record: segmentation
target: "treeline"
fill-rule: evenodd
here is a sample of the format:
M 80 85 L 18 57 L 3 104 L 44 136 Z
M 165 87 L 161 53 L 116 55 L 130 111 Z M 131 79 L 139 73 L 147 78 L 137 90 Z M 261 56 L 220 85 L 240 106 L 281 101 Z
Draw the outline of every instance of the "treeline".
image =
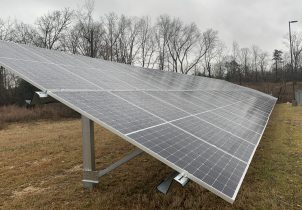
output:
M 288 53 L 277 50 L 270 53 L 266 52 L 254 45 L 249 48 L 241 47 L 235 41 L 229 49 L 220 39 L 216 30 L 212 29 L 202 30 L 194 23 L 185 23 L 178 18 L 174 18 L 167 15 L 162 15 L 152 21 L 150 17 L 130 17 L 111 13 L 94 19 L 94 1 L 87 1 L 80 11 L 66 9 L 50 12 L 40 17 L 31 25 L 15 20 L 0 20 L 0 40 L 11 41 L 51 49 L 64 51 L 75 54 L 79 54 L 112 61 L 149 68 L 153 68 L 185 74 L 192 74 L 223 79 L 240 84 L 244 82 L 278 82 L 291 80 L 293 75 L 290 66 Z M 33 89 L 1 67 L 0 72 L 0 105 L 12 103 L 16 103 L 18 98 L 21 104 L 24 97 L 28 97 L 28 92 Z M 302 59 L 301 55 L 302 47 L 302 34 L 296 33 L 293 37 L 294 71 L 296 80 L 302 80 Z

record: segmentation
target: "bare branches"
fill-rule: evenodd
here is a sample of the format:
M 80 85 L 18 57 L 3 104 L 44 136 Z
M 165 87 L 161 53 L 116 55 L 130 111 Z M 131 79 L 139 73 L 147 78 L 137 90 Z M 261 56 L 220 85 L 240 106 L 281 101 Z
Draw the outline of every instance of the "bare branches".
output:
M 210 29 L 203 33 L 203 39 L 205 48 L 204 53 L 204 68 L 207 73 L 209 77 L 212 77 L 212 62 L 219 53 L 218 50 L 221 50 L 217 47 L 219 43 L 218 35 L 218 31 L 214 31 L 213 29 Z
M 14 39 L 14 34 L 15 36 L 14 31 L 15 33 L 14 28 L 14 24 L 10 19 L 4 20 L 0 18 L 0 40 L 9 41 L 13 41 Z
M 38 36 L 38 40 L 36 41 L 36 45 L 50 49 L 57 48 L 55 49 L 59 48 L 59 45 L 56 45 L 61 39 L 71 23 L 73 15 L 73 11 L 67 8 L 66 8 L 62 10 L 61 11 L 57 10 L 47 14 L 37 19 L 36 23 Z

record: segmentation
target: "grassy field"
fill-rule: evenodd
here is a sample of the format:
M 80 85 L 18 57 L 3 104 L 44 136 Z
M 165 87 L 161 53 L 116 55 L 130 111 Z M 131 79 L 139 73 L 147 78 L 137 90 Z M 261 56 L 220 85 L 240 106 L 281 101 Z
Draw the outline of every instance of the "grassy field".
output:
M 146 154 L 142 155 L 103 177 L 99 186 L 91 192 L 83 189 L 81 181 L 82 175 L 81 137 L 80 122 L 77 118 L 58 121 L 44 121 L 17 123 L 10 123 L 0 131 L 0 209 L 80 209 L 84 208 L 101 209 L 302 209 L 302 107 L 293 108 L 286 104 L 276 105 L 270 121 L 240 190 L 237 198 L 233 205 L 227 203 L 218 197 L 193 182 L 189 182 L 187 186 L 183 188 L 177 184 L 173 184 L 168 195 L 163 195 L 156 191 L 156 187 L 164 177 L 170 173 L 171 169 L 155 159 Z M 97 126 L 96 131 L 96 147 L 97 165 L 99 169 L 117 160 L 135 147 L 111 133 Z
M 255 83 L 251 82 L 249 83 L 243 83 L 242 85 L 247 87 L 255 89 L 268 94 L 272 94 L 273 96 L 278 98 L 278 102 L 281 103 L 291 102 L 292 100 L 293 91 L 292 86 L 292 82 L 273 82 L 275 83 L 269 82 L 259 82 Z M 295 85 L 295 90 L 302 90 L 302 82 L 297 82 L 296 87 Z

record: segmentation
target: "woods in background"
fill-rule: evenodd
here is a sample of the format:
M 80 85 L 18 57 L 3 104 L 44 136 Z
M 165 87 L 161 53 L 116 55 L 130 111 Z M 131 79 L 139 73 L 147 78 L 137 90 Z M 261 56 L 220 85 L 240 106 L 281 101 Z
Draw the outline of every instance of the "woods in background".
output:
M 162 15 L 152 21 L 150 17 L 130 17 L 113 13 L 96 18 L 93 13 L 94 5 L 93 1 L 87 1 L 80 12 L 66 9 L 50 12 L 38 18 L 35 24 L 31 25 L 15 20 L 6 20 L 0 19 L 0 40 L 11 41 L 18 43 L 27 44 L 50 49 L 65 51 L 69 53 L 84 55 L 116 62 L 180 73 L 219 78 L 240 84 L 248 82 L 284 82 L 291 81 L 294 76 L 298 82 L 302 80 L 302 33 L 293 33 L 293 44 L 294 74 L 292 74 L 288 52 L 283 52 L 277 49 L 272 52 L 266 52 L 256 45 L 249 47 L 242 47 L 235 41 L 229 50 L 221 40 L 217 31 L 213 29 L 202 30 L 194 23 L 185 23 L 178 18 L 174 18 L 167 15 Z M 2 68 L 0 68 L 0 106 L 13 103 L 22 104 L 25 98 L 29 97 L 34 88 Z M 289 46 L 289 40 L 284 41 Z

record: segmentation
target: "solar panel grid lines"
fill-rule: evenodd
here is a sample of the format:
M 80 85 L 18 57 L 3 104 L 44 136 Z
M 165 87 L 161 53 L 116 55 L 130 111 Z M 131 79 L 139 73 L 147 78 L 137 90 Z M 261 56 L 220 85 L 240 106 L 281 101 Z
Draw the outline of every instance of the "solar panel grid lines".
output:
M 120 83 L 127 83 L 127 86 L 132 88 L 134 89 L 138 89 L 136 87 L 132 86 L 129 82 L 120 80 L 118 77 L 110 77 L 111 82 L 113 82 L 113 81 L 118 79 Z M 85 68 L 86 71 L 91 69 L 98 70 L 100 69 L 96 68 L 91 68 L 90 64 L 85 63 L 85 62 L 80 60 L 81 62 L 87 66 L 87 68 Z M 73 65 L 67 65 L 59 64 L 57 65 L 65 66 L 66 69 L 68 67 L 79 68 Z M 154 89 L 158 89 L 154 86 L 153 85 Z M 129 79 L 129 77 L 132 75 L 127 75 Z M 116 70 L 119 70 L 115 68 L 113 68 Z M 120 71 L 119 71 L 120 73 L 122 72 Z M 105 88 L 108 89 L 108 87 Z M 83 56 L 78 56 L 81 57 Z M 94 60 L 96 59 L 91 59 Z M 123 87 L 126 88 L 128 87 Z M 118 89 L 120 88 L 115 88 Z M 43 48 L 42 50 L 44 50 Z M 104 63 L 103 61 L 102 63 Z M 122 89 L 121 87 L 120 89 Z
M 107 124 L 116 129 L 121 133 L 125 134 L 133 131 L 148 127 L 159 124 L 164 122 L 159 118 L 129 103 L 125 103 L 120 97 L 117 97 L 107 91 L 101 92 L 88 92 L 90 93 L 82 92 L 54 92 L 55 95 L 74 105 L 79 108 L 83 111 L 100 119 Z
M 240 136 L 237 135 L 231 132 L 228 132 L 230 131 L 224 129 L 223 126 L 218 126 L 208 121 L 203 119 L 204 118 L 198 117 L 200 114 L 196 115 L 194 115 L 194 116 L 207 123 L 224 131 L 232 135 L 233 135 L 238 138 L 242 139 L 242 140 L 247 142 L 248 143 L 254 144 L 245 139 Z M 188 112 L 184 110 L 181 111 L 183 111 L 187 113 L 187 114 L 192 116 L 191 113 Z M 168 102 L 167 102 L 168 104 L 177 108 L 177 107 L 172 104 L 171 104 Z M 166 100 L 161 100 L 164 101 Z M 239 101 L 238 103 L 240 103 Z
M 158 153 L 163 157 L 172 162 L 180 167 L 185 169 L 188 177 L 193 178 L 195 176 L 199 179 L 199 183 L 202 183 L 203 187 L 206 184 L 212 188 L 209 177 L 205 177 L 205 179 L 199 175 L 195 173 L 198 169 L 204 165 L 209 169 L 213 168 L 217 170 L 216 171 L 221 171 L 221 165 L 225 165 L 218 161 L 217 164 L 206 160 L 210 159 L 210 156 L 218 151 L 222 154 L 226 153 L 210 145 L 205 142 L 201 142 L 193 136 L 180 129 L 176 130 L 178 128 L 173 128 L 171 124 L 165 124 L 166 128 L 162 126 L 161 127 L 164 132 L 161 131 L 161 129 L 146 130 L 142 132 L 130 135 L 130 138 L 137 139 L 141 143 L 146 146 Z M 185 139 L 186 143 L 186 147 L 177 147 L 178 142 L 184 140 Z M 232 175 L 232 172 L 228 171 L 221 173 L 227 177 Z M 186 164 L 191 161 L 195 163 L 198 167 L 190 167 L 193 164 Z M 168 142 L 171 140 L 175 143 L 171 146 Z M 158 145 L 154 145 L 154 142 L 158 141 Z M 175 146 L 176 148 L 170 150 L 168 149 Z M 210 171 L 205 168 L 204 172 Z M 239 160 L 235 157 L 238 162 L 243 160 Z M 169 133 L 171 130 L 174 132 Z M 160 141 L 161 138 L 164 142 Z M 217 175 L 217 176 L 221 174 L 220 172 Z M 149 141 L 152 144 L 148 144 Z M 232 157 L 230 154 L 228 157 Z M 220 163 L 219 168 L 218 166 L 219 162 Z M 235 189 L 234 187 L 233 191 L 234 193 Z M 230 198 L 232 196 L 229 194 Z M 189 148 L 186 150 L 184 149 Z
M 198 183 L 231 203 L 234 201 L 255 151 L 259 143 L 276 100 L 272 97 L 256 91 L 220 80 L 173 73 L 136 67 L 60 52 L 4 42 L 0 42 L 0 63 L 19 76 L 83 115 L 100 124 L 179 172 L 185 174 L 192 180 Z
M 253 108 L 255 111 L 262 115 L 267 117 L 269 113 L 270 112 L 267 112 L 261 108 L 258 108 L 257 105 L 254 105 Z M 242 106 L 247 106 L 247 104 L 243 102 L 241 102 Z M 257 98 L 254 103 L 257 104 Z
M 197 105 L 205 107 L 209 107 L 211 110 L 213 107 L 215 108 L 219 107 L 218 106 L 214 104 L 209 101 L 204 100 L 201 98 L 199 98 L 189 94 L 189 91 L 171 91 L 168 93 L 175 95 L 173 96 L 177 96 L 177 98 L 182 98 L 189 101 L 194 104 Z
M 216 111 L 220 109 L 222 109 L 226 107 L 231 106 L 235 104 L 241 102 L 240 101 L 230 104 L 220 107 L 215 108 L 210 110 L 205 111 L 193 114 L 187 113 L 188 115 L 185 116 L 180 118 L 174 119 L 176 120 L 171 120 L 167 122 L 160 124 L 159 125 L 170 123 L 172 123 L 179 120 L 185 119 L 189 117 L 193 117 L 197 115 L 209 112 Z M 137 130 L 139 131 L 134 131 L 130 133 L 125 134 L 128 135 L 141 131 L 148 129 L 149 128 L 144 128 L 146 129 Z M 177 107 L 169 103 L 164 101 L 165 100 L 162 100 L 163 102 L 168 104 L 169 105 L 173 106 L 178 109 Z M 155 126 L 151 126 L 150 128 L 154 127 L 158 126 L 157 125 Z M 160 98 L 159 100 L 161 100 Z
M 240 120 L 244 120 L 252 124 L 254 124 L 263 127 L 265 124 L 265 120 L 262 119 L 249 114 L 245 114 L 239 115 L 241 114 L 236 113 L 229 109 L 227 109 L 228 106 L 224 107 L 220 108 L 222 109 L 217 109 L 217 112 L 214 114 L 218 114 L 220 116 L 226 116 L 228 117 L 224 117 L 233 121 L 236 121 L 236 118 L 239 118 Z M 248 125 L 248 123 L 246 123 L 244 124 Z
M 39 89 L 43 91 L 47 91 L 46 90 L 43 86 L 39 84 L 34 81 L 33 80 L 33 79 L 28 77 L 28 76 L 16 71 L 12 71 L 14 68 L 9 64 L 5 62 L 1 59 L 0 60 L 0 64 L 9 71 L 9 70 L 16 75 L 33 85 Z
M 92 82 L 103 89 L 106 90 L 111 88 L 116 89 L 129 89 L 136 90 L 137 88 L 131 85 L 126 82 L 123 82 L 118 79 L 111 76 L 107 76 L 111 74 L 106 74 L 101 72 L 95 73 L 95 70 L 87 68 L 86 68 L 84 72 L 82 68 L 73 67 L 69 67 L 65 66 L 65 67 L 68 71 L 73 72 L 78 75 L 85 79 L 86 79 Z
M 239 106 L 238 104 L 234 104 L 234 106 L 230 107 L 229 106 L 224 108 L 225 111 L 240 116 L 247 116 L 247 119 L 253 118 L 252 119 L 259 122 L 260 124 L 260 121 L 266 121 L 267 119 L 267 117 L 260 114 L 256 112 L 255 111 L 243 106 Z
M 235 102 L 241 99 L 235 99 L 232 97 L 224 95 L 221 91 L 221 93 L 217 93 L 213 91 L 209 90 L 211 91 L 203 91 L 203 94 L 209 95 L 207 96 L 214 98 L 212 97 L 218 98 L 217 101 L 221 101 L 221 103 L 230 103 Z
M 42 61 L 44 60 L 34 55 L 29 55 L 25 54 L 19 50 L 16 49 L 16 47 L 17 45 L 11 42 L 0 41 L 1 46 L 0 47 L 0 57 L 8 57 L 13 59 L 20 58 L 27 60 L 33 60 Z
M 242 101 L 237 101 L 237 102 L 225 105 L 217 108 L 217 109 L 213 109 L 213 111 L 216 110 L 215 111 L 220 109 L 223 108 L 227 107 L 231 105 L 234 105 L 241 102 Z M 201 99 L 193 95 L 192 96 L 198 99 L 199 100 Z M 208 110 L 208 111 L 201 112 L 203 113 L 205 113 L 212 110 Z M 248 101 L 254 99 L 252 98 L 249 99 L 245 101 Z M 191 98 L 190 103 L 192 103 L 192 99 Z M 187 92 L 188 91 L 183 92 L 186 94 Z M 196 103 L 193 104 L 198 105 Z M 228 119 L 226 117 L 223 118 Z M 240 123 L 235 122 L 238 124 Z M 213 106 L 217 107 L 214 105 L 213 105 Z
M 53 62 L 50 60 L 48 60 L 53 58 L 51 57 L 45 58 L 40 56 L 40 58 L 43 58 L 45 62 L 47 62 L 52 64 L 62 66 L 60 67 L 65 68 L 69 66 L 72 67 L 77 68 L 73 63 L 68 65 L 59 64 L 55 62 Z M 32 52 L 33 49 L 38 49 L 43 52 L 51 53 L 52 51 L 47 49 L 43 49 L 31 47 L 29 47 L 21 46 L 25 49 L 26 49 L 30 52 Z M 90 69 L 89 64 L 87 64 L 83 62 L 80 62 L 85 65 L 81 67 L 87 67 L 84 69 Z M 112 81 L 113 80 L 115 79 L 111 77 Z M 63 55 L 65 55 L 61 53 L 61 57 Z M 70 56 L 72 55 L 67 55 L 66 53 L 66 56 Z M 65 63 L 67 59 L 65 59 L 64 61 Z M 122 81 L 120 82 L 124 82 L 126 81 Z M 74 58 L 73 60 L 75 60 Z M 77 59 L 76 61 L 78 61 Z
M 116 71 L 118 71 L 118 74 L 115 74 L 115 77 L 122 81 L 123 77 L 119 77 L 123 75 L 126 76 L 126 81 L 123 82 L 125 82 L 132 85 L 132 84 L 138 88 L 135 89 L 150 89 L 151 86 L 153 90 L 154 89 L 158 89 L 159 88 L 153 85 L 149 82 L 145 80 L 141 80 L 143 79 L 138 77 L 140 76 L 138 75 L 128 71 L 125 71 L 115 67 L 112 68 Z M 96 64 L 100 65 L 104 65 L 109 66 L 108 62 L 97 60 Z M 91 60 L 96 60 L 96 59 L 86 58 L 82 58 L 84 57 L 80 56 L 82 60 L 85 60 L 85 63 L 89 59 L 89 63 L 91 63 Z M 99 68 L 95 68 L 93 69 L 97 69 Z M 111 65 L 112 67 L 112 62 Z M 107 73 L 109 73 L 108 71 Z
M 49 53 L 50 52 L 52 51 L 45 49 L 38 49 L 41 51 L 45 51 Z M 45 58 L 49 60 L 51 57 L 47 57 L 49 58 Z M 80 56 L 78 57 L 82 57 L 84 56 Z M 104 60 L 103 63 L 105 63 Z M 125 64 L 124 67 L 126 66 Z M 59 65 L 61 65 L 60 63 Z M 56 64 L 57 64 L 57 63 L 56 62 Z M 129 73 L 129 72 L 128 71 L 128 73 Z
M 219 124 L 218 120 L 214 120 L 216 121 L 214 122 L 208 118 L 206 118 L 206 119 L 201 116 L 204 116 L 200 114 L 195 116 L 196 117 L 202 121 L 203 121 L 211 125 L 236 137 L 239 138 L 244 141 L 250 144 L 255 145 L 255 143 L 253 142 L 251 142 L 246 138 L 241 135 L 238 131 L 239 135 L 231 131 L 234 131 L 229 129 L 231 128 L 234 128 L 234 126 L 233 124 L 231 127 L 231 122 L 226 123 L 220 122 Z M 244 129 L 245 133 L 246 131 L 246 130 L 243 126 L 237 125 L 235 125 L 237 128 L 237 126 L 241 128 L 239 129 Z M 228 126 L 229 124 L 229 128 Z
M 226 124 L 226 127 L 228 123 L 232 124 L 236 124 L 239 128 L 243 128 L 251 131 L 252 132 L 260 135 L 260 133 L 256 130 L 255 130 L 248 126 L 243 123 L 239 123 L 235 121 L 233 121 L 229 118 L 226 117 L 222 115 L 217 114 L 216 112 L 210 111 L 209 112 L 201 113 L 200 115 L 206 116 L 204 115 L 208 113 L 212 115 L 212 118 L 221 119 L 220 123 L 225 124 Z M 208 119 L 211 118 L 209 115 Z M 218 121 L 217 119 L 216 122 Z M 223 127 L 225 126 L 224 124 Z M 204 117 L 203 119 L 205 119 Z
M 235 101 L 232 101 L 228 100 L 225 96 L 224 98 L 220 96 L 212 94 L 208 93 L 210 92 L 202 91 L 193 90 L 189 92 L 189 94 L 194 96 L 198 98 L 203 98 L 205 100 L 211 101 L 211 103 L 219 107 L 224 105 L 227 104 L 233 103 Z
M 171 120 L 176 119 L 187 116 L 187 113 L 180 109 L 176 107 L 172 106 L 164 101 L 158 100 L 151 95 L 148 94 L 143 91 L 135 91 L 137 92 L 129 91 L 123 91 L 119 92 L 117 91 L 113 91 L 113 93 L 118 95 L 124 99 L 144 109 L 149 111 L 166 120 L 166 121 L 170 121 Z
M 230 155 L 235 157 L 243 161 L 247 161 L 248 154 L 242 153 L 240 149 L 242 145 L 246 146 L 242 149 L 253 147 L 245 141 L 241 140 L 241 139 L 213 126 L 206 122 L 200 120 L 200 119 L 193 117 L 188 118 L 172 122 L 173 125 L 182 130 L 192 135 L 196 138 L 203 140 L 220 150 L 224 151 Z
M 130 102 L 127 100 L 112 92 L 111 93 L 111 94 L 120 98 L 126 102 L 140 109 L 141 109 L 146 112 L 162 120 L 162 121 L 166 121 L 169 125 L 170 123 L 168 122 L 164 119 L 156 115 L 151 112 L 150 112 L 131 102 Z M 173 123 L 170 125 L 172 125 L 185 132 L 189 134 L 190 135 L 194 136 L 194 137 L 203 141 L 208 144 L 217 148 L 223 152 L 224 152 L 236 158 L 238 157 L 236 157 L 231 154 L 230 154 L 227 152 L 219 148 L 215 145 L 213 145 L 210 143 L 201 138 L 196 136 L 191 133 L 190 133 L 178 126 Z M 240 160 L 244 162 L 245 161 L 238 158 Z M 207 123 L 206 121 L 205 123 Z
M 132 68 L 127 65 L 119 64 L 119 65 L 123 66 L 123 68 L 127 69 L 131 72 L 139 73 L 140 74 L 144 74 L 144 81 L 148 82 L 152 81 L 156 83 L 157 85 L 163 89 L 168 89 L 170 88 L 166 83 L 159 80 L 158 79 L 162 79 L 162 77 L 158 77 L 158 75 L 156 74 L 152 74 L 152 70 L 151 72 L 142 71 L 138 69 L 137 68 L 136 70 L 137 66 L 134 70 L 133 66 Z M 157 78 L 156 80 L 155 78 L 156 76 Z
M 57 64 L 53 64 L 55 65 L 63 70 L 68 72 L 74 76 L 74 77 L 78 77 L 78 78 L 83 80 L 92 85 L 93 87 L 94 85 L 97 89 L 101 88 L 99 89 L 104 89 L 102 88 L 101 87 L 86 79 L 72 72 L 61 66 Z M 30 50 L 21 45 L 18 45 L 26 51 L 39 57 L 46 60 L 47 61 L 51 62 L 50 60 Z
M 102 88 L 95 86 L 95 85 L 80 78 L 72 75 L 68 72 L 57 67 L 56 65 L 36 62 L 33 63 L 29 62 L 23 62 L 12 60 L 5 60 L 0 58 L 0 62 L 8 69 L 18 69 L 17 74 L 26 80 L 30 80 L 33 81 L 33 84 L 38 84 L 39 88 L 45 90 L 57 88 L 61 89 L 62 88 L 71 89 L 76 87 L 79 88 L 86 88 L 98 90 Z M 29 68 L 32 71 L 28 71 Z M 60 77 L 56 76 L 60 74 Z
M 252 98 L 249 96 L 244 95 L 239 92 L 236 94 L 231 93 L 228 91 L 222 91 L 212 90 L 214 91 L 209 91 L 209 93 L 220 95 L 224 97 L 228 97 L 237 100 L 235 101 L 240 100 L 242 100 Z
M 144 92 L 151 95 L 159 100 L 164 101 L 169 104 L 190 114 L 198 113 L 202 111 L 206 111 L 207 109 L 203 107 L 198 106 L 190 101 L 175 97 L 168 92 L 156 91 L 146 91 Z

